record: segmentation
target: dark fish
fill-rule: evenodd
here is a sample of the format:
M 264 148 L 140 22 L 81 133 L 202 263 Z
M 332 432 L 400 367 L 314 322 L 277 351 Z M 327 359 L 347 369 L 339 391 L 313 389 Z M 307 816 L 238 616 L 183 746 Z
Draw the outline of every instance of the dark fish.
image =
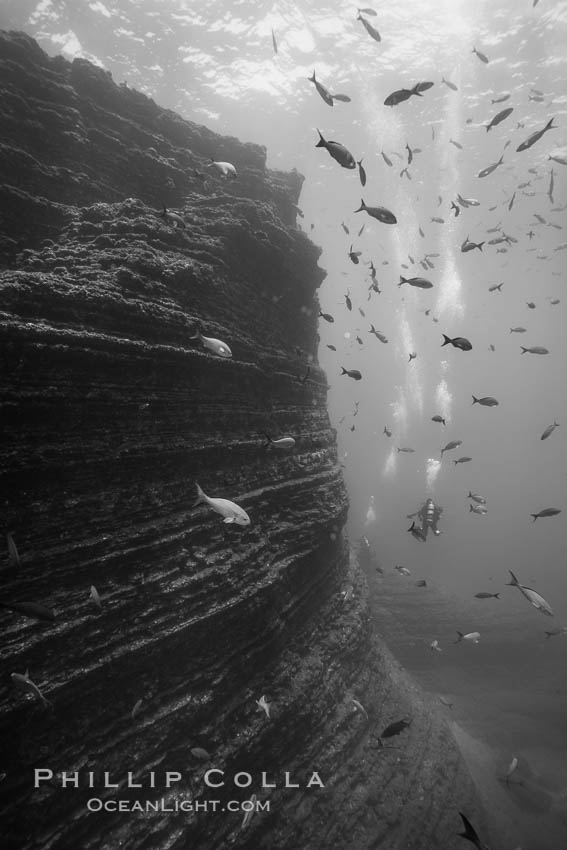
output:
M 449 139 L 449 142 L 454 145 L 454 146 L 460 150 L 463 150 L 463 148 L 461 144 L 455 140 Z
M 472 460 L 472 458 L 471 457 L 467 457 L 465 456 L 453 461 L 454 464 L 456 465 L 462 463 L 468 462 Z
M 418 227 L 418 231 L 421 237 L 424 238 L 425 238 L 425 235 L 421 227 Z
M 341 367 L 342 370 L 341 375 L 345 375 L 345 374 L 357 381 L 361 380 L 362 376 L 361 372 L 357 370 L 347 370 L 343 367 Z
M 362 187 L 366 185 L 366 174 L 365 170 L 362 165 L 362 158 L 359 162 L 358 160 L 359 176 Z
M 363 345 L 363 341 L 358 335 L 356 338 L 358 343 L 361 345 Z
M 359 230 L 357 235 L 358 235 L 359 238 L 362 234 L 365 228 L 365 224 L 363 224 L 361 228 Z
M 315 71 L 313 71 L 313 76 L 309 77 L 309 81 L 313 82 L 317 90 L 321 97 L 329 106 L 333 106 L 333 97 L 327 89 L 320 83 L 316 80 Z
M 510 328 L 510 333 L 514 332 L 517 333 L 521 333 L 526 332 L 526 329 L 524 327 L 518 326 L 514 328 Z
M 398 447 L 397 450 L 398 453 L 402 452 L 403 453 L 413 453 L 416 451 L 412 448 L 404 447 Z
M 510 201 L 508 205 L 508 211 L 512 211 L 511 210 L 513 206 L 516 194 L 516 192 L 514 192 Z
M 485 243 L 484 241 L 479 243 L 470 242 L 468 236 L 467 237 L 461 246 L 461 252 L 467 252 L 471 251 L 477 247 L 482 252 L 482 247 Z
M 533 522 L 535 522 L 537 518 L 549 517 L 557 515 L 562 512 L 560 509 L 552 508 L 547 508 L 535 514 L 530 514 L 533 518 Z
M 489 60 L 485 55 L 476 49 L 476 47 L 473 47 L 473 51 L 483 63 L 488 64 Z
M 527 353 L 542 355 L 549 353 L 548 349 L 540 346 L 529 347 L 525 347 L 521 346 L 522 351 L 521 352 L 522 354 Z
M 431 221 L 436 223 L 443 224 L 445 223 L 444 219 L 439 217 L 431 217 Z
M 479 850 L 488 850 L 487 845 L 482 844 L 480 839 L 474 828 L 472 826 L 470 822 L 463 813 L 459 812 L 461 818 L 465 829 L 465 831 L 457 834 L 460 836 L 474 844 Z
M 386 208 L 380 206 L 376 207 L 367 206 L 362 198 L 360 207 L 356 210 L 354 212 L 366 211 L 370 216 L 386 224 L 396 224 L 397 220 L 394 214 Z
M 382 151 L 381 150 L 381 154 L 384 160 L 388 166 L 392 167 L 392 162 L 386 154 Z
M 371 333 L 377 337 L 382 343 L 387 344 L 388 340 L 384 335 L 376 330 L 373 324 L 371 326 L 370 333 Z
M 337 350 L 335 346 L 331 344 L 327 344 L 327 348 L 328 348 L 333 351 L 335 351 Z
M 446 80 L 443 76 L 442 78 L 442 82 L 454 91 L 458 91 L 458 88 L 455 84 L 448 80 Z
M 418 94 L 420 94 L 425 91 L 429 90 L 435 84 L 432 82 L 421 82 L 417 84 L 415 88 L 417 89 Z
M 560 424 L 554 421 L 553 425 L 548 426 L 544 431 L 539 439 L 543 440 L 547 439 L 553 432 L 557 426 L 558 428 Z
M 511 95 L 507 94 L 495 99 L 490 100 L 492 104 L 497 104 L 503 102 L 504 102 L 509 99 Z
M 410 180 L 412 179 L 407 167 L 406 167 L 401 171 L 399 176 L 402 177 L 405 173 L 405 175 L 409 181 Z
M 31 602 L 23 601 L 21 602 L 14 602 L 10 603 L 0 602 L 0 607 L 10 610 L 28 617 L 49 621 L 53 621 L 55 618 L 54 610 L 37 603 Z
M 431 418 L 432 420 L 433 421 L 437 423 L 442 423 L 445 427 L 446 423 L 446 422 L 444 418 L 439 415 L 436 415 Z
M 400 275 L 400 282 L 397 287 L 399 287 L 405 283 L 407 283 L 412 286 L 423 289 L 428 289 L 433 287 L 433 284 L 429 281 L 423 278 L 417 277 L 407 279 Z
M 494 398 L 492 397 L 486 397 L 478 398 L 473 395 L 473 404 L 477 403 L 483 406 L 487 406 L 491 407 L 496 406 L 500 403 Z
M 495 290 L 501 291 L 502 289 L 503 283 L 499 284 L 490 286 L 488 290 L 490 292 L 497 291 Z
M 498 599 L 500 598 L 500 594 L 498 593 L 480 592 L 476 594 L 475 593 L 475 598 L 484 599 L 490 598 L 494 598 Z
M 415 352 L 411 352 L 413 353 L 409 353 L 409 362 L 417 357 L 417 353 Z
M 380 736 L 381 739 L 388 738 L 396 736 L 402 732 L 411 725 L 411 720 L 402 719 L 402 720 L 392 723 L 386 727 L 383 731 Z
M 341 226 L 346 234 L 348 234 L 350 233 L 349 228 L 343 223 L 345 222 L 341 222 Z
M 486 127 L 487 132 L 493 127 L 497 125 L 503 121 L 512 114 L 514 110 L 511 106 L 501 111 L 491 119 L 490 123 Z
M 358 309 L 361 316 L 364 317 L 365 317 L 365 312 L 359 307 Z
M 409 148 L 409 144 L 406 143 L 406 149 L 408 152 L 408 165 L 411 164 L 411 163 L 413 159 L 413 153 L 410 147 Z
M 482 178 L 487 176 L 496 170 L 495 169 L 501 165 L 503 161 L 503 154 L 497 162 L 492 164 L 479 172 L 477 176 L 478 178 Z
M 353 251 L 353 248 L 352 243 L 350 249 L 348 253 L 349 257 L 354 264 L 359 264 L 359 259 L 358 259 L 362 252 L 358 251 Z
M 389 429 L 385 426 L 384 425 L 383 434 L 384 434 L 388 437 L 390 437 L 392 436 L 392 432 L 388 430 Z
M 414 584 L 418 587 L 423 587 L 427 586 L 427 582 L 424 580 L 419 580 Z
M 420 84 L 416 84 L 412 89 L 401 89 L 394 92 L 387 97 L 384 102 L 384 105 L 392 107 L 409 99 L 412 95 L 421 96 L 421 94 L 418 88 Z
M 322 311 L 319 311 L 319 316 L 326 320 L 327 322 L 332 323 L 334 322 L 334 319 L 332 315 L 327 313 L 323 313 Z
M 272 42 L 275 55 L 276 54 L 278 53 L 278 47 L 275 35 L 273 28 L 272 28 L 271 32 L 272 38 Z
M 350 169 L 356 168 L 356 163 L 351 153 L 340 143 L 332 141 L 326 141 L 318 129 L 317 129 L 320 139 L 318 143 L 314 146 L 326 148 L 332 158 L 336 160 L 342 167 Z
M 444 452 L 447 451 L 454 449 L 458 447 L 462 444 L 462 440 L 457 440 L 453 441 L 450 441 L 445 447 L 441 449 L 441 456 L 442 458 Z
M 351 98 L 349 96 L 342 94 L 333 94 L 332 96 L 333 100 L 336 100 L 342 102 L 347 102 L 345 103 L 351 102 Z
M 444 340 L 441 347 L 442 347 L 450 343 L 456 348 L 458 348 L 464 351 L 468 351 L 472 349 L 472 345 L 468 339 L 461 337 L 456 337 L 452 339 L 446 335 L 442 333 Z
M 455 210 L 454 214 L 457 218 L 460 213 L 460 207 L 453 201 L 451 204 L 451 209 Z
M 6 533 L 6 539 L 10 562 L 12 566 L 20 566 L 21 562 L 18 550 L 15 542 L 13 537 L 10 533 Z
M 516 151 L 519 152 L 525 150 L 529 148 L 539 140 L 548 130 L 557 128 L 552 123 L 555 118 L 551 118 L 548 122 L 543 129 L 536 132 L 531 135 L 523 142 L 517 147 Z
M 352 303 L 348 293 L 345 296 L 345 302 L 348 310 L 351 311 L 352 309 Z
M 360 10 L 356 20 L 360 20 L 364 27 L 368 33 L 375 41 L 380 42 L 381 38 L 380 33 L 361 15 Z
M 530 309 L 534 309 L 536 308 L 536 304 L 533 302 L 526 302 L 528 308 Z
M 553 167 L 551 170 L 550 178 L 550 182 L 548 190 L 548 193 L 547 193 L 551 203 L 554 203 L 553 193 L 554 185 L 554 176 Z

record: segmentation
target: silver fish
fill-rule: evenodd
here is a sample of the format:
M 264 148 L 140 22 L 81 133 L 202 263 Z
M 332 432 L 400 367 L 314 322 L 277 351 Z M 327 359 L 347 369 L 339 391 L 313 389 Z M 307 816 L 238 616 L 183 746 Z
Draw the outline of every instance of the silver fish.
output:
M 553 612 L 548 602 L 539 594 L 534 590 L 526 586 L 521 585 L 513 572 L 509 570 L 512 580 L 506 584 L 517 587 L 525 598 L 538 610 L 542 613 L 548 616 L 553 616 Z

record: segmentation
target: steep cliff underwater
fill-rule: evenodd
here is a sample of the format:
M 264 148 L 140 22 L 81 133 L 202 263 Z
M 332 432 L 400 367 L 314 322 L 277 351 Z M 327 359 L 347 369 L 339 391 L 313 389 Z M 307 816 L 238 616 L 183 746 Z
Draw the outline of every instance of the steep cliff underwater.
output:
M 265 150 L 187 122 L 82 60 L 51 59 L 24 33 L 1 33 L 0 38 L 0 219 L 1 223 L 0 324 L 2 358 L 0 487 L 4 528 L 18 548 L 2 561 L 2 604 L 32 602 L 56 611 L 54 621 L 38 619 L 9 608 L 1 610 L 3 657 L 0 724 L 4 848 L 35 848 L 221 848 L 452 848 L 460 845 L 458 808 L 479 819 L 472 783 L 446 727 L 371 633 L 365 578 L 351 557 L 343 532 L 348 504 L 326 408 L 326 378 L 317 364 L 318 250 L 295 225 L 302 176 L 265 170 Z M 271 806 L 243 824 L 243 811 L 88 812 L 87 800 L 161 800 L 172 810 L 179 801 L 246 801 L 253 794 Z M 202 504 L 193 508 L 197 481 L 209 496 L 233 499 L 251 515 L 249 527 L 232 526 Z M 197 329 L 230 345 L 232 358 L 219 357 L 193 337 Z M 224 180 L 205 168 L 211 158 L 235 164 L 237 180 Z M 388 724 L 411 717 L 410 726 L 385 747 L 379 736 Z M 265 446 L 264 434 L 296 438 L 292 452 Z M 210 768 L 224 771 L 225 787 L 211 789 L 203 780 Z M 61 772 L 79 771 L 79 788 L 61 787 Z M 34 769 L 52 770 L 54 778 L 33 789 Z M 185 227 L 159 216 L 163 204 L 183 217 Z M 234 787 L 237 772 L 252 774 L 250 787 Z M 165 788 L 164 771 L 180 772 L 181 780 Z M 26 671 L 49 704 L 20 679 Z M 304 787 L 316 771 L 325 787 Z M 125 788 L 128 771 L 142 789 Z M 104 771 L 120 789 L 104 787 Z M 261 772 L 274 787 L 262 788 Z M 257 704 L 265 696 L 270 715 Z

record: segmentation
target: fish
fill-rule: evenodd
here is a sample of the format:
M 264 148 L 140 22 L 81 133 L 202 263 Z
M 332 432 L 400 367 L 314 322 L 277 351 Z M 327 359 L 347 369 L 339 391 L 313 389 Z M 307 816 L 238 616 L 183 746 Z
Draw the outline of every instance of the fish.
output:
M 271 30 L 273 49 L 275 54 L 279 53 L 278 52 L 278 47 L 275 34 L 273 27 Z
M 475 643 L 475 644 L 479 642 L 480 637 L 480 633 L 476 632 L 472 632 L 470 633 L 464 634 L 458 630 L 457 631 L 459 638 L 454 643 L 460 642 L 464 640 Z
M 443 83 L 448 86 L 451 90 L 456 91 L 458 90 L 458 88 L 455 84 L 448 80 L 443 77 L 442 78 L 442 83 Z
M 315 147 L 322 147 L 326 149 L 332 158 L 336 160 L 343 168 L 352 169 L 356 168 L 356 161 L 348 149 L 343 145 L 334 141 L 326 141 L 317 127 L 317 131 L 319 135 L 319 142 L 316 143 Z
M 540 223 L 544 224 L 546 222 L 545 218 L 540 215 L 536 213 L 534 213 L 534 217 L 536 217 Z
M 429 90 L 430 88 L 434 86 L 433 82 L 428 81 L 426 82 L 420 82 L 416 85 L 415 89 L 416 87 L 418 94 L 420 94 L 425 91 Z
M 391 160 L 389 158 L 384 152 L 385 151 L 381 151 L 381 154 L 386 164 L 391 167 L 393 166 L 393 164 Z
M 490 121 L 488 125 L 485 125 L 487 132 L 493 127 L 499 124 L 512 114 L 514 110 L 513 107 L 508 107 L 495 115 Z
M 317 91 L 320 95 L 323 100 L 331 107 L 334 105 L 333 101 L 333 97 L 327 89 L 326 87 L 316 80 L 315 70 L 314 69 L 312 76 L 307 79 L 312 82 L 313 82 Z
M 518 327 L 510 328 L 510 333 L 522 333 L 526 332 L 526 329 L 524 327 L 518 326 L 516 326 Z
M 424 238 L 425 238 L 425 235 L 421 227 L 418 227 L 418 231 L 421 237 Z
M 247 801 L 248 805 L 243 818 L 241 825 L 241 831 L 247 828 L 253 815 L 256 810 L 257 796 L 256 794 L 252 794 L 251 798 Z
M 508 211 L 512 211 L 511 210 L 513 206 L 516 194 L 516 192 L 514 192 L 508 205 Z
M 13 673 L 11 675 L 11 679 L 13 683 L 17 688 L 26 693 L 30 693 L 38 699 L 40 700 L 44 707 L 51 707 L 52 703 L 44 696 L 40 688 L 30 679 L 28 670 L 26 670 L 25 674 Z
M 361 380 L 362 376 L 361 372 L 358 370 L 347 370 L 343 367 L 341 367 L 342 370 L 341 375 L 345 375 L 345 374 L 357 381 Z
M 163 205 L 163 212 L 159 215 L 165 220 L 175 224 L 176 228 L 179 227 L 185 230 L 186 225 L 184 220 L 179 214 L 168 211 L 165 205 Z
M 436 641 L 436 639 L 432 641 L 430 645 L 430 649 L 433 651 L 442 652 L 442 650 L 437 639 Z
M 426 538 L 421 529 L 415 525 L 415 520 L 407 531 L 411 533 L 414 538 L 420 542 L 426 542 Z
M 548 130 L 557 128 L 553 124 L 553 116 L 547 123 L 542 130 L 537 131 L 529 136 L 529 137 L 516 148 L 516 151 L 519 152 L 523 151 L 529 148 L 539 140 Z
M 192 335 L 189 339 L 195 339 L 201 342 L 202 345 L 214 354 L 221 357 L 226 358 L 232 357 L 232 353 L 228 345 L 222 341 L 217 339 L 203 336 L 199 328 L 196 334 Z
M 371 8 L 364 8 L 362 9 L 357 9 L 358 12 L 361 13 L 369 15 L 376 16 L 377 15 L 376 11 Z
M 15 601 L 13 602 L 0 602 L 0 607 L 31 618 L 40 619 L 46 621 L 55 621 L 55 611 L 35 602 L 21 601 Z
M 392 435 L 392 433 L 385 425 L 382 433 L 386 435 L 387 437 L 391 437 Z
M 508 248 L 504 247 L 497 249 L 496 253 L 506 253 L 508 252 Z
M 429 269 L 433 269 L 436 267 L 435 266 L 432 261 L 428 258 L 426 257 L 424 261 L 425 261 L 426 267 Z
M 491 104 L 496 104 L 507 101 L 511 96 L 512 95 L 508 93 L 495 99 L 491 99 Z
M 544 440 L 546 439 L 552 434 L 556 427 L 559 427 L 559 422 L 558 424 L 555 420 L 554 423 L 546 428 L 542 434 L 540 438 L 540 440 Z
M 398 288 L 405 283 L 407 283 L 411 286 L 422 289 L 426 289 L 433 288 L 433 284 L 428 280 L 420 277 L 416 277 L 407 279 L 400 275 L 400 281 L 398 284 Z
M 296 442 L 294 438 L 290 436 L 282 437 L 275 440 L 268 434 L 266 432 L 264 435 L 267 441 L 264 445 L 265 449 L 266 447 L 271 446 L 276 449 L 281 450 L 286 450 L 294 448 Z
M 498 291 L 502 291 L 502 289 L 503 283 L 501 283 L 497 285 L 493 285 L 489 287 L 488 291 L 491 292 L 498 290 Z
M 459 216 L 460 212 L 460 207 L 453 201 L 451 204 L 451 209 L 454 210 L 454 216 L 457 217 Z
M 15 542 L 13 537 L 11 533 L 7 533 L 6 537 L 8 552 L 11 565 L 16 567 L 21 565 L 21 561 L 19 553 Z
M 358 335 L 356 338 L 358 343 L 361 345 L 363 345 L 363 341 Z
M 386 208 L 379 206 L 367 206 L 362 198 L 360 207 L 356 210 L 354 212 L 366 211 L 368 215 L 386 224 L 396 224 L 397 220 L 394 214 Z
M 509 570 L 511 577 L 511 581 L 507 583 L 507 586 L 513 586 L 517 587 L 525 598 L 538 610 L 542 613 L 548 616 L 554 616 L 551 607 L 543 597 L 534 590 L 526 586 L 520 584 L 513 572 Z
M 357 235 L 359 238 L 362 234 L 365 228 L 365 224 L 363 224 L 359 230 L 357 234 Z
M 544 100 L 544 96 L 542 95 L 529 95 L 528 98 L 529 101 L 539 102 L 543 102 Z
M 406 143 L 406 149 L 408 152 L 408 165 L 411 164 L 411 163 L 413 159 L 413 153 L 410 147 L 409 148 L 409 144 Z
M 455 465 L 471 461 L 472 459 L 471 457 L 467 457 L 465 456 L 453 461 Z
M 473 404 L 477 403 L 483 406 L 487 406 L 491 407 L 496 406 L 500 403 L 494 398 L 492 397 L 487 397 L 477 398 L 473 395 Z
M 204 761 L 209 760 L 211 756 L 208 751 L 201 747 L 195 747 L 190 750 L 192 755 L 199 759 Z
M 400 452 L 407 453 L 414 453 L 415 451 L 415 449 L 406 447 L 401 447 L 396 449 L 399 454 Z
M 415 352 L 411 352 L 413 353 L 409 353 L 409 362 L 417 357 L 417 353 Z
M 478 505 L 469 505 L 469 512 L 473 512 L 480 515 L 485 515 L 489 512 L 485 506 L 476 504 Z
M 350 251 L 349 249 L 348 255 L 351 260 L 354 264 L 359 264 L 359 259 L 358 259 L 362 252 L 358 251 L 354 251 L 353 249 L 353 245 L 351 243 Z
M 418 88 L 420 84 L 416 84 L 412 89 L 401 89 L 394 92 L 387 97 L 384 102 L 384 105 L 392 107 L 409 99 L 413 95 L 418 96 L 422 96 Z
M 441 347 L 443 347 L 448 344 L 451 343 L 454 347 L 464 351 L 472 350 L 472 345 L 468 339 L 461 337 L 456 337 L 452 339 L 446 335 L 442 334 L 444 341 Z
M 549 186 L 548 191 L 547 193 L 551 203 L 554 203 L 553 193 L 554 185 L 554 174 L 553 169 L 552 167 L 550 174 L 550 182 Z
M 478 178 L 483 178 L 491 174 L 502 164 L 503 160 L 503 153 L 499 160 L 495 163 L 494 163 L 487 167 L 481 170 L 477 175 Z
M 500 593 L 479 592 L 475 594 L 475 598 L 482 599 L 494 598 L 499 599 L 500 597 Z
M 460 150 L 463 150 L 463 146 L 458 142 L 452 139 L 449 139 L 449 142 L 454 145 L 454 146 Z
M 93 584 L 90 589 L 90 597 L 97 608 L 102 611 L 102 603 L 98 592 L 95 586 Z
M 457 192 L 457 199 L 460 205 L 467 208 L 471 206 L 479 206 L 480 202 L 473 198 L 464 198 Z
M 490 344 L 489 349 L 490 350 L 494 352 L 496 350 L 493 344 Z
M 131 712 L 131 718 L 133 721 L 140 712 L 143 704 L 143 699 L 139 699 L 135 704 L 132 709 Z
M 477 494 L 473 494 L 473 493 L 469 491 L 467 498 L 469 498 L 480 504 L 485 504 L 487 500 L 483 497 Z
M 265 712 L 267 718 L 270 719 L 270 705 L 263 694 L 260 699 L 256 700 L 256 704 Z
M 402 720 L 397 721 L 390 724 L 384 729 L 380 735 L 380 739 L 388 738 L 393 737 L 398 735 L 411 725 L 411 719 L 409 720 L 402 719 Z
M 359 170 L 359 176 L 361 184 L 364 187 L 366 184 L 366 174 L 365 170 L 362 165 L 362 158 L 361 160 L 357 162 Z
M 416 582 L 415 581 L 415 586 L 419 587 L 423 587 L 427 586 L 427 582 L 423 579 Z
M 446 423 L 446 420 L 438 414 L 431 417 L 431 421 L 438 423 L 442 423 L 445 427 Z
M 526 348 L 526 347 L 521 346 L 521 352 L 522 354 L 526 353 L 530 353 L 534 354 L 541 355 L 549 354 L 549 350 L 544 347 L 540 346 L 535 346 Z
M 439 217 L 431 217 L 431 221 L 436 223 L 443 224 L 445 223 L 445 220 Z
M 458 833 L 458 835 L 469 841 L 473 844 L 480 850 L 490 850 L 486 845 L 482 843 L 477 833 L 470 822 L 462 812 L 458 812 L 462 820 L 465 830 L 464 832 Z
M 462 440 L 458 440 L 454 441 L 450 441 L 445 447 L 441 449 L 441 456 L 442 458 L 444 452 L 447 451 L 454 449 L 458 447 L 462 444 Z
M 559 514 L 562 512 L 561 509 L 551 508 L 546 508 L 535 514 L 530 514 L 533 518 L 534 523 L 538 518 L 542 518 L 554 516 Z
M 360 10 L 357 16 L 357 20 L 360 20 L 362 24 L 366 30 L 373 40 L 377 42 L 381 42 L 381 37 L 379 32 L 361 15 Z
M 361 712 L 364 716 L 367 721 L 369 718 L 368 714 L 366 710 L 360 701 L 355 698 L 352 698 L 352 702 L 357 710 Z
M 319 316 L 329 323 L 334 323 L 334 317 L 330 314 L 319 311 Z
M 349 229 L 345 224 L 344 222 L 341 222 L 341 226 L 346 234 L 349 235 L 350 233 Z
M 221 176 L 225 177 L 225 179 L 237 179 L 237 172 L 235 167 L 232 163 L 212 160 L 206 167 L 212 169 Z
M 547 638 L 554 636 L 560 635 L 567 634 L 567 627 L 558 627 L 550 631 L 545 631 L 545 634 Z
M 476 49 L 476 47 L 473 47 L 473 51 L 472 52 L 477 55 L 477 56 L 483 63 L 488 64 L 489 60 L 486 56 L 486 55 Z
M 550 302 L 550 304 L 555 306 L 556 305 L 560 303 L 560 299 L 552 299 Z
M 197 498 L 193 504 L 194 507 L 201 503 L 205 503 L 214 511 L 224 517 L 223 522 L 226 524 L 234 524 L 242 526 L 249 526 L 251 522 L 249 515 L 237 504 L 229 500 L 221 498 L 211 498 L 206 495 L 201 488 L 196 482 L 197 494 Z
M 338 93 L 340 94 L 333 94 L 332 96 L 333 100 L 336 100 L 342 102 L 347 102 L 345 103 L 351 102 L 351 98 L 348 96 L 344 94 Z
M 470 241 L 468 236 L 461 245 L 461 252 L 468 252 L 473 250 L 477 247 L 482 253 L 482 246 L 486 243 L 483 241 L 479 243 L 475 243 Z
M 528 308 L 530 309 L 534 309 L 536 308 L 536 304 L 533 302 L 526 302 Z
M 350 312 L 352 309 L 352 303 L 348 293 L 345 296 L 345 303 L 347 307 L 347 308 Z

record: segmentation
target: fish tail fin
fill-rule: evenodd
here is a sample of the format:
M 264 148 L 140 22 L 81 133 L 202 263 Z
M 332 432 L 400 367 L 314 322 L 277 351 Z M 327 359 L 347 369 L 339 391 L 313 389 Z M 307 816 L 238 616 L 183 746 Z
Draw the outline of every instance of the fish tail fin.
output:
M 517 586 L 520 584 L 519 583 L 516 577 L 512 571 L 510 570 L 509 570 L 512 580 L 508 584 L 510 585 Z
M 361 160 L 357 161 L 357 163 L 360 167 L 362 165 L 363 159 L 362 157 Z
M 315 71 L 314 69 L 312 76 L 309 77 L 308 80 L 314 82 L 316 81 Z
M 423 97 L 421 96 L 423 96 L 421 92 L 419 91 L 419 87 L 420 83 L 418 83 L 412 88 L 411 93 L 414 95 Z
M 200 340 L 202 336 L 201 331 L 199 325 L 197 325 L 196 332 L 197 333 L 195 333 L 188 338 L 190 339 L 196 339 Z
M 553 128 L 556 128 L 556 126 L 552 124 L 555 116 L 551 118 L 546 125 L 545 130 Z
M 273 443 L 271 436 L 270 438 L 269 434 L 265 433 L 263 434 L 266 440 L 266 442 L 263 447 L 265 448 L 265 447 L 269 446 L 272 441 Z
M 546 631 L 545 632 L 546 638 L 548 639 L 552 636 L 552 632 Z
M 347 374 L 347 370 L 343 367 L 341 365 L 341 375 L 343 374 Z
M 458 460 L 454 460 L 453 462 L 456 466 L 457 465 L 459 461 Z
M 442 334 L 444 339 L 444 343 L 443 341 L 441 348 L 442 347 L 453 341 L 447 336 L 448 335 Z
M 364 200 L 361 197 L 361 202 L 360 206 L 355 212 L 363 211 L 366 207 Z
M 533 522 L 535 522 L 537 520 L 538 516 L 537 514 L 530 514 L 533 518 Z
M 193 503 L 193 507 L 194 507 L 206 500 L 205 499 L 205 495 L 199 484 L 195 481 L 197 492 L 197 497 Z
M 463 639 L 464 635 L 463 633 L 458 630 L 457 629 L 457 634 L 459 635 L 458 639 L 453 643 L 457 643 L 459 642 Z
M 327 143 L 324 138 L 319 129 L 317 128 L 316 128 L 320 138 L 318 143 L 316 143 L 315 147 L 327 147 Z
M 496 593 L 492 595 L 495 596 L 493 597 L 499 599 L 500 597 L 500 593 Z
M 529 350 L 525 347 L 521 346 L 522 351 L 520 352 L 523 354 L 527 352 Z
M 482 242 L 477 244 L 477 248 L 482 252 L 482 247 L 485 243 L 484 241 Z
M 473 403 L 478 403 L 479 401 L 479 399 L 477 398 L 473 395 L 472 394 L 473 402 L 471 403 L 475 404 Z
M 403 283 L 407 282 L 407 279 L 400 275 L 400 282 L 398 283 L 398 287 L 402 285 Z

